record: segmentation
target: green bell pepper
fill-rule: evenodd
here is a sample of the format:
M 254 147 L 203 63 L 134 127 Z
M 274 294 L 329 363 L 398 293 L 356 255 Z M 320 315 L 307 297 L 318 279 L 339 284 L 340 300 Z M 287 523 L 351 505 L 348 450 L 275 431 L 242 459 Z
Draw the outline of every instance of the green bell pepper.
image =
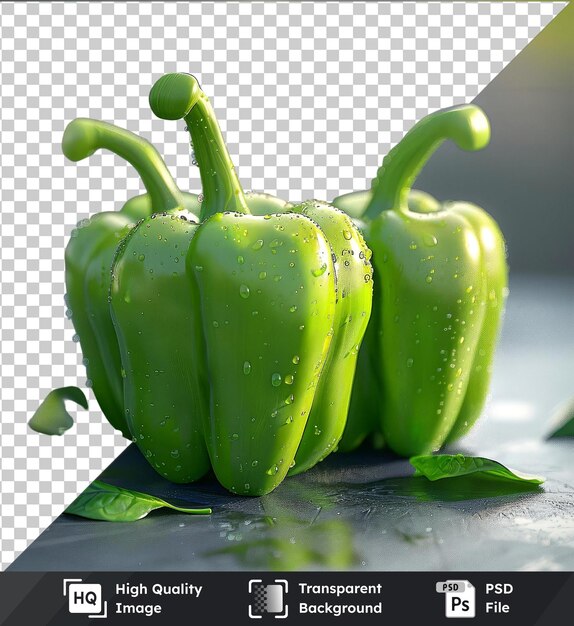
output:
M 135 167 L 148 191 L 146 195 L 129 200 L 119 212 L 103 212 L 79 223 L 73 231 L 65 252 L 66 301 L 73 324 L 79 339 L 89 380 L 101 409 L 111 424 L 129 437 L 124 411 L 122 369 L 119 349 L 110 314 L 108 298 L 110 281 L 110 270 L 116 247 L 137 221 L 152 214 L 152 203 L 167 209 L 182 209 L 185 202 L 159 154 L 151 144 L 132 133 L 109 124 L 86 119 L 76 119 L 66 127 L 62 143 L 63 152 L 69 160 L 78 161 L 92 154 L 97 149 L 104 148 L 122 156 Z
M 97 240 L 98 268 L 105 267 L 110 254 L 111 277 L 102 274 L 102 288 L 93 298 L 101 312 L 100 323 L 111 314 L 115 336 L 108 343 L 118 345 L 123 404 L 124 432 L 128 432 L 153 467 L 172 482 L 196 481 L 212 467 L 221 483 L 232 492 L 258 496 L 275 488 L 290 470 L 293 474 L 307 469 L 333 451 L 343 433 L 359 347 L 370 316 L 372 293 L 372 272 L 369 249 L 348 215 L 325 203 L 311 200 L 294 206 L 268 194 L 245 194 L 241 187 L 210 104 L 193 75 L 173 74 L 162 77 L 150 92 L 151 109 L 163 119 L 184 119 L 190 132 L 204 190 L 199 217 L 185 210 L 182 195 L 154 152 L 142 144 L 137 156 L 133 140 L 116 130 L 98 134 L 102 123 L 84 120 L 72 122 L 65 134 L 65 154 L 80 159 L 102 146 L 122 155 L 137 166 L 149 195 L 132 201 L 132 207 L 150 212 L 134 226 L 132 220 L 119 246 L 118 229 Z M 86 292 L 79 267 L 73 289 Z M 83 347 L 98 345 L 83 340 L 84 328 L 76 325 Z M 94 389 L 100 384 L 99 371 L 92 373 Z M 117 359 L 107 373 L 118 375 Z M 94 243 L 86 233 L 85 249 Z
M 480 415 L 487 395 L 494 353 L 507 292 L 506 250 L 501 232 L 492 218 L 476 205 L 459 202 L 439 203 L 426 193 L 410 191 L 414 180 L 429 157 L 445 139 L 451 139 L 463 150 L 478 150 L 488 143 L 490 135 L 488 119 L 479 107 L 467 105 L 433 113 L 417 123 L 385 158 L 370 191 L 341 196 L 332 202 L 362 221 L 364 233 L 373 254 L 376 276 L 373 313 L 361 350 L 346 431 L 338 449 L 347 450 L 354 448 L 371 432 L 380 431 L 386 444 L 395 452 L 407 456 L 427 453 L 455 440 L 467 433 Z

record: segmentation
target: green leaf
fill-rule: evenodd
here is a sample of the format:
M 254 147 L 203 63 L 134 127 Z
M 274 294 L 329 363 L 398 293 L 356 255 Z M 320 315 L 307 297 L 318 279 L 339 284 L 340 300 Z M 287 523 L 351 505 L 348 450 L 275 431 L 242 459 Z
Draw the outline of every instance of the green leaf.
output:
M 478 472 L 501 479 L 507 480 L 518 481 L 535 485 L 539 485 L 544 482 L 544 478 L 519 472 L 506 467 L 497 461 L 482 457 L 465 456 L 461 454 L 451 455 L 444 454 L 440 455 L 423 455 L 410 458 L 410 462 L 415 469 L 415 476 L 423 476 L 432 481 L 474 474 Z
M 65 400 L 69 400 L 81 405 L 84 409 L 88 409 L 88 402 L 83 392 L 77 387 L 71 386 L 56 389 L 50 392 L 38 408 L 28 423 L 29 427 L 33 430 L 40 433 L 51 435 L 61 435 L 73 426 L 74 422 L 72 418 L 66 410 Z
M 552 429 L 547 438 L 574 437 L 574 400 L 571 401 L 560 407 L 552 420 Z
M 71 514 L 91 519 L 120 522 L 129 522 L 138 520 L 144 517 L 153 510 L 164 507 L 188 514 L 211 514 L 211 508 L 184 508 L 175 506 L 159 498 L 139 492 L 115 486 L 96 480 L 68 506 L 64 513 Z

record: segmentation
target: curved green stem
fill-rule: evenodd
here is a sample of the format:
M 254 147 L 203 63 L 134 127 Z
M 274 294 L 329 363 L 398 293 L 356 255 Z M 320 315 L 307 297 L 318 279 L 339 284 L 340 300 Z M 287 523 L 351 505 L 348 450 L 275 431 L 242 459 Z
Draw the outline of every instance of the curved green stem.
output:
M 371 200 L 363 216 L 373 219 L 385 210 L 408 210 L 408 196 L 411 188 L 420 171 L 435 150 L 447 139 L 454 141 L 461 149 L 469 151 L 479 150 L 488 144 L 490 137 L 490 126 L 485 113 L 477 105 L 463 105 L 435 112 L 420 120 L 386 156 L 372 184 L 373 192 Z
M 157 150 L 146 140 L 129 131 L 101 121 L 83 118 L 78 118 L 69 123 L 65 130 L 62 142 L 63 154 L 72 161 L 79 161 L 91 155 L 98 149 L 107 149 L 123 158 L 137 170 L 151 199 L 151 213 L 179 208 L 183 208 L 183 202 L 180 191 Z
M 159 118 L 171 120 L 184 119 L 190 132 L 196 160 L 199 167 L 203 191 L 203 198 L 200 219 L 203 220 L 216 213 L 230 211 L 249 214 L 245 196 L 223 138 L 212 107 L 207 97 L 201 89 L 196 78 L 189 74 L 176 73 L 164 75 L 154 84 L 149 97 L 151 109 Z

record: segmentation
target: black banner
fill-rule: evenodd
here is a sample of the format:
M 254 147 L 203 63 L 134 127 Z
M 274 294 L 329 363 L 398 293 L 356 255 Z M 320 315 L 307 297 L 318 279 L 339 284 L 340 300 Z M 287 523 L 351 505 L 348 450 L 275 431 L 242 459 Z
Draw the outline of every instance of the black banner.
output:
M 7 626 L 35 625 L 102 624 L 193 624 L 211 622 L 239 625 L 268 624 L 415 624 L 452 625 L 458 619 L 467 619 L 469 624 L 502 624 L 526 626 L 551 626 L 570 622 L 574 594 L 574 574 L 549 572 L 510 573 L 498 572 L 451 573 L 431 572 L 307 572 L 287 573 L 265 572 L 221 572 L 133 573 L 129 572 L 69 573 L 4 572 L 0 574 L 0 624 Z

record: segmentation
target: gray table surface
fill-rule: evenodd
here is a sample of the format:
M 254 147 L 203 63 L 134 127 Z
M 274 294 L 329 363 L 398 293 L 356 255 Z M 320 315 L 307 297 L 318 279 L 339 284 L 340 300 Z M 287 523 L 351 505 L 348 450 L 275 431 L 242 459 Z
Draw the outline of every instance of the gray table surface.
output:
M 453 450 L 491 457 L 523 471 L 545 475 L 548 481 L 540 489 L 509 485 L 504 495 L 484 481 L 465 480 L 431 483 L 423 478 L 409 477 L 409 463 L 394 456 L 363 449 L 349 455 L 335 454 L 306 474 L 285 480 L 272 494 L 258 498 L 231 497 L 212 478 L 189 486 L 172 485 L 155 474 L 132 445 L 101 474 L 103 480 L 181 502 L 212 505 L 212 516 L 195 516 L 157 511 L 137 523 L 96 522 L 61 514 L 11 566 L 10 571 L 195 570 L 469 570 L 574 570 L 574 439 L 544 440 L 556 408 L 574 395 L 574 280 L 521 276 L 512 280 L 501 344 L 497 355 L 489 403 L 479 426 Z

